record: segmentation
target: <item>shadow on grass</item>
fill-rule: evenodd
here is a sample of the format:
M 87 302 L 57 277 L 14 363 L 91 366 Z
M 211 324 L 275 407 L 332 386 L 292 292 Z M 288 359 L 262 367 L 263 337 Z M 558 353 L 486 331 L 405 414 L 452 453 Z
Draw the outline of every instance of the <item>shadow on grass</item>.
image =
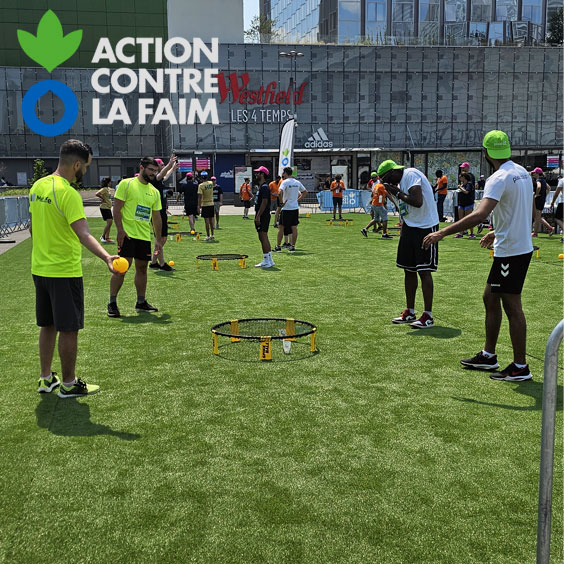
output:
M 272 343 L 273 355 L 272 361 L 263 361 L 259 359 L 260 347 L 259 342 L 248 342 L 242 341 L 239 343 L 227 343 L 219 346 L 219 355 L 215 355 L 221 359 L 236 362 L 259 364 L 266 363 L 281 363 L 296 362 L 312 358 L 316 356 L 321 352 L 319 348 L 311 352 L 309 343 L 292 343 L 292 348 L 290 354 L 286 355 L 276 347 L 276 341 Z M 282 345 L 278 343 L 281 349 Z
M 122 432 L 114 430 L 108 426 L 94 423 L 90 419 L 90 408 L 88 403 L 84 403 L 76 398 L 61 399 L 54 393 L 49 394 L 42 394 L 35 411 L 38 426 L 46 429 L 53 434 L 59 436 L 82 436 L 111 435 L 123 440 L 131 441 L 139 439 L 141 435 L 134 433 Z
M 312 255 L 316 253 L 305 251 L 297 250 L 292 253 L 287 253 L 290 255 L 297 256 L 301 256 Z
M 461 331 L 462 330 L 438 325 L 434 325 L 434 326 L 430 328 L 420 329 L 416 329 L 412 331 L 407 333 L 407 335 L 412 336 L 426 336 L 441 339 L 449 339 L 457 337 L 461 335 Z
M 154 275 L 159 277 L 168 278 L 173 278 L 176 280 L 181 280 L 186 281 L 187 279 L 181 277 L 174 273 L 179 271 L 172 272 L 162 271 L 155 271 Z
M 516 385 L 512 388 L 514 392 L 530 397 L 535 400 L 535 404 L 530 406 L 517 406 L 505 404 L 499 404 L 491 402 L 485 402 L 469 398 L 453 397 L 454 400 L 462 402 L 486 406 L 513 410 L 518 411 L 542 411 L 543 386 L 543 382 L 538 382 L 534 381 L 516 382 L 496 382 L 497 385 Z M 556 407 L 557 411 L 562 411 L 563 386 L 557 385 L 557 398 Z
M 145 323 L 164 324 L 168 324 L 172 322 L 170 314 L 162 314 L 160 315 L 148 313 L 140 313 L 134 316 L 122 316 L 118 318 L 123 323 L 140 324 Z

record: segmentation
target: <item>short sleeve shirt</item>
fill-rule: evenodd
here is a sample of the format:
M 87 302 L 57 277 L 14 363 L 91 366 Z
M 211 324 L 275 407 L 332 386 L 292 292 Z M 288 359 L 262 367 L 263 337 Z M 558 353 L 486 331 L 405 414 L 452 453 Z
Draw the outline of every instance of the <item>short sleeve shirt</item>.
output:
M 201 205 L 202 207 L 206 207 L 213 206 L 213 185 L 211 181 L 206 181 L 201 183 L 198 187 L 198 195 L 202 194 L 202 198 Z
M 242 184 L 240 189 L 241 199 L 244 201 L 249 201 L 251 198 L 251 188 L 249 184 L 243 183 L 245 184 Z
M 269 187 L 271 194 L 271 200 L 273 201 L 277 200 L 278 196 L 279 186 L 279 182 L 275 181 L 273 181 L 269 183 Z
M 437 184 L 437 193 L 442 195 L 448 193 L 448 179 L 446 175 L 444 175 L 438 179 Z
M 121 212 L 124 229 L 128 237 L 142 240 L 151 241 L 151 226 L 152 212 L 162 210 L 161 199 L 158 190 L 149 183 L 145 185 L 139 181 L 137 177 L 122 180 L 117 187 L 114 198 L 124 202 Z
M 334 197 L 342 198 L 345 187 L 343 181 L 338 181 L 340 182 L 333 181 L 330 188 L 332 192 Z
M 270 189 L 267 183 L 262 184 L 256 197 L 255 210 L 258 214 L 263 198 L 270 202 Z M 268 205 L 267 205 L 263 213 L 270 213 L 270 209 Z
M 67 180 L 59 176 L 50 175 L 35 182 L 30 191 L 29 198 L 29 208 L 32 218 L 32 261 L 31 270 L 34 275 L 53 278 L 82 277 L 81 259 L 82 255 L 82 246 L 71 225 L 75 221 L 85 218 L 84 208 L 81 196 L 70 184 Z
M 214 203 L 219 203 L 220 199 L 220 195 L 224 194 L 222 188 L 218 185 L 216 184 L 213 189 L 213 199 Z
M 372 196 L 371 205 L 378 206 L 385 206 L 387 199 L 387 193 L 385 188 L 383 184 L 377 182 L 372 189 Z
M 300 193 L 306 191 L 306 190 L 302 183 L 294 178 L 288 178 L 283 180 L 279 188 L 283 205 L 282 210 L 285 211 L 298 210 L 299 208 L 298 198 Z
M 483 197 L 492 199 L 498 202 L 492 213 L 495 236 L 494 245 L 494 256 L 501 257 L 515 256 L 532 252 L 531 225 L 531 219 L 533 196 L 533 185 L 531 177 L 524 168 L 510 160 L 501 165 L 497 171 L 489 177 L 486 183 Z
M 112 205 L 110 197 L 110 192 L 108 187 L 106 186 L 107 187 L 102 187 L 100 191 L 101 193 L 102 200 L 100 204 L 100 208 L 103 209 L 111 209 Z
M 437 209 L 432 188 L 426 176 L 418 170 L 414 168 L 405 168 L 400 183 L 400 187 L 401 191 L 407 194 L 410 188 L 417 185 L 421 186 L 423 201 L 423 205 L 419 208 L 411 206 L 400 200 L 400 211 L 403 219 L 409 227 L 428 228 L 433 227 L 439 223 Z

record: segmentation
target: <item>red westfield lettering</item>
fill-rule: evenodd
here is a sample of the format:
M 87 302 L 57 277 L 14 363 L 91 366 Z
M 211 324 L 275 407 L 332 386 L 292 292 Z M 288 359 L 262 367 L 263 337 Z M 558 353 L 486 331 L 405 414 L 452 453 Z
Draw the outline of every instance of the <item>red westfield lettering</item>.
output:
M 249 73 L 244 73 L 240 75 L 232 73 L 227 76 L 227 81 L 224 73 L 218 73 L 217 77 L 220 94 L 220 103 L 223 103 L 228 97 L 230 92 L 232 97 L 232 103 L 236 103 L 248 105 L 259 105 L 290 104 L 291 98 L 291 90 L 290 85 L 287 90 L 278 90 L 278 82 L 272 81 L 265 88 L 262 84 L 258 90 L 250 90 L 246 88 L 250 81 Z M 308 81 L 304 81 L 297 90 L 293 92 L 294 103 L 298 105 L 302 104 L 304 91 Z

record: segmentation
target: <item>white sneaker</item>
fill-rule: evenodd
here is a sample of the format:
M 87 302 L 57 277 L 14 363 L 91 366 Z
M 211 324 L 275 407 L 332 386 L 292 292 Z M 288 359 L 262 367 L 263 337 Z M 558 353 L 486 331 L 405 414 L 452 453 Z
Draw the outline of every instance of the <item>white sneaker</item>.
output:
M 264 266 L 264 268 L 269 268 L 275 266 L 275 265 L 274 261 L 269 261 L 271 262 L 267 262 Z
M 102 236 L 101 235 L 100 240 L 103 243 L 107 243 L 107 240 Z
M 261 261 L 261 263 L 255 265 L 255 267 L 260 268 L 262 268 L 266 266 L 268 264 L 264 261 Z

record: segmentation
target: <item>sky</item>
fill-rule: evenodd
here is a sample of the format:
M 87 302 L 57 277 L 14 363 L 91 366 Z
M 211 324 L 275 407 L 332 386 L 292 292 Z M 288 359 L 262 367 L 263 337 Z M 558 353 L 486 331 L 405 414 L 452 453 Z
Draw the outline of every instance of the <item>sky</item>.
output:
M 247 30 L 251 21 L 253 17 L 259 14 L 259 0 L 244 0 L 243 5 L 244 3 L 244 30 Z

